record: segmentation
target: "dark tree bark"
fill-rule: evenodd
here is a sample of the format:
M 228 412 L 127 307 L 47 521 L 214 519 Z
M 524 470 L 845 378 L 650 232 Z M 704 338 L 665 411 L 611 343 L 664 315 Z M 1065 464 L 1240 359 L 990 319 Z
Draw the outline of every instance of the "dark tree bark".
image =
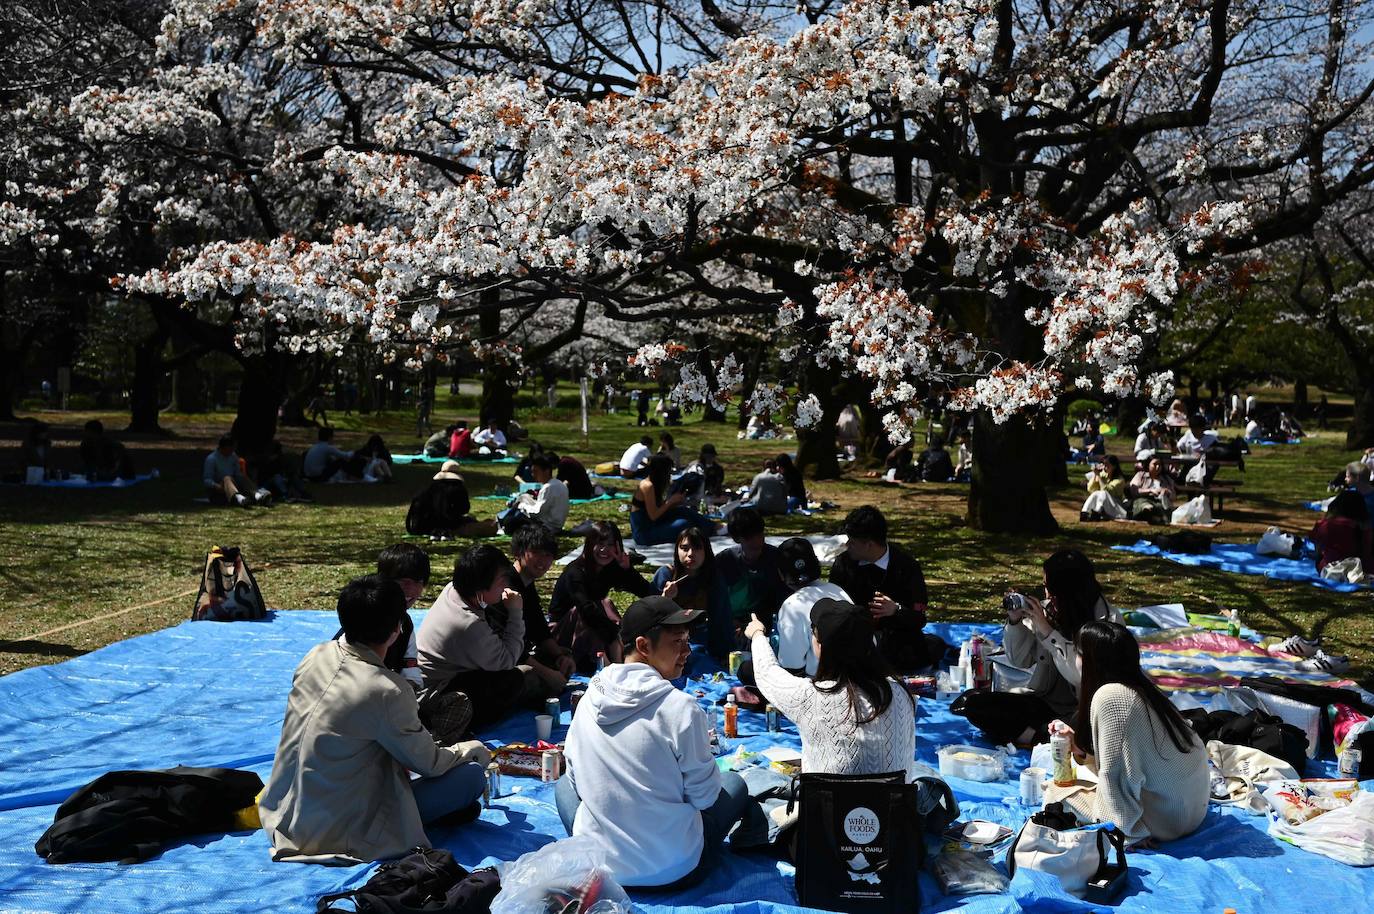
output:
M 749 418 L 743 407 L 756 388 L 760 377 L 764 353 L 762 345 L 754 344 L 750 348 L 748 353 L 744 360 L 744 376 L 739 396 L 740 409 L 737 424 L 737 430 L 746 430 Z
M 136 344 L 134 355 L 134 371 L 130 392 L 130 403 L 131 417 L 126 431 L 149 434 L 164 434 L 159 422 L 161 383 L 165 373 L 162 355 L 170 335 L 164 327 L 160 326 L 154 332 Z
M 181 413 L 202 413 L 208 410 L 208 402 L 205 379 L 205 374 L 194 360 L 177 368 L 176 375 L 174 406 L 175 411 Z
M 514 401 L 517 388 L 514 384 L 515 377 L 511 367 L 503 363 L 485 365 L 482 372 L 483 383 L 479 411 L 479 419 L 483 425 L 493 421 L 504 432 L 508 430 L 509 425 L 514 416 Z
M 1345 446 L 1349 449 L 1362 449 L 1374 447 L 1374 372 L 1366 372 L 1361 379 L 1363 383 L 1355 390 L 1353 418 L 1347 432 Z
M 810 429 L 798 429 L 799 448 L 797 462 L 799 470 L 805 473 L 809 467 L 811 478 L 818 480 L 837 479 L 840 475 L 840 465 L 836 452 L 836 424 L 846 401 L 843 382 L 834 370 L 817 366 L 810 360 L 804 375 L 806 382 L 805 392 L 814 393 L 821 402 L 823 412 L 820 421 Z
M 1050 423 L 1034 424 L 1019 416 L 998 425 L 985 410 L 976 414 L 972 443 L 974 459 L 967 514 L 970 526 L 987 532 L 1048 535 L 1058 532 L 1059 527 L 1050 510 L 1046 488 L 1052 481 L 1052 461 L 1063 463 L 1057 431 Z
M 277 429 L 278 411 L 284 400 L 286 391 L 283 360 L 280 354 L 270 351 L 266 354 L 245 358 L 242 384 L 240 389 L 237 414 L 232 428 L 242 453 L 262 453 L 274 438 Z

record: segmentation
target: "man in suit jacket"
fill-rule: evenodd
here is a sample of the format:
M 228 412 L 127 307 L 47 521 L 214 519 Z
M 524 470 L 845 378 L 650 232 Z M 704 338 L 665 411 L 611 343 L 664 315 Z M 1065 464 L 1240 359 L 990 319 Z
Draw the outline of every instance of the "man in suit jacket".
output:
M 867 607 L 872 618 L 881 652 L 897 672 L 910 672 L 939 662 L 943 649 L 940 640 L 924 634 L 923 629 L 927 619 L 927 589 L 920 563 L 905 550 L 887 541 L 887 522 L 881 511 L 870 505 L 853 510 L 845 519 L 842 530 L 848 537 L 846 552 L 837 558 L 831 570 L 830 581 L 843 589 L 858 607 Z

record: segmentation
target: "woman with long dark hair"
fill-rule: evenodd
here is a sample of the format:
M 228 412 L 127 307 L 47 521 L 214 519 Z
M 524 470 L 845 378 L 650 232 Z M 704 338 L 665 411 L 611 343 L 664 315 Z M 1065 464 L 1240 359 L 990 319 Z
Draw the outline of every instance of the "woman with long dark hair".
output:
M 802 771 L 838 774 L 877 774 L 902 771 L 910 778 L 915 767 L 915 704 L 894 677 L 875 643 L 870 613 L 847 602 L 827 598 L 816 602 L 811 611 L 813 646 L 818 661 L 815 679 L 792 675 L 780 666 L 770 646 L 765 626 L 755 616 L 744 632 L 751 643 L 756 685 L 769 702 L 796 724 L 802 739 Z
M 624 592 L 642 598 L 657 591 L 633 568 L 616 525 L 606 521 L 595 521 L 586 536 L 582 553 L 567 566 L 556 583 L 549 604 L 549 619 L 558 646 L 571 650 L 578 672 L 586 674 L 596 672 L 596 654 L 605 652 L 610 661 L 620 661 L 619 613 L 609 595 L 613 592 Z
M 807 508 L 808 499 L 803 475 L 790 454 L 782 453 L 775 458 L 775 465 L 778 473 L 783 479 L 786 485 L 787 495 L 787 507 L 788 511 Z
M 659 453 L 649 459 L 647 477 L 639 482 L 631 500 L 630 525 L 633 538 L 637 545 L 646 546 L 672 543 L 682 530 L 694 527 L 700 529 L 708 536 L 715 532 L 716 525 L 703 515 L 684 506 L 685 496 L 681 491 L 667 494 L 672 480 L 673 467 L 671 458 Z
M 1077 707 L 1079 675 L 1073 641 L 1081 627 L 1092 620 L 1121 621 L 1120 613 L 1108 603 L 1096 578 L 1092 561 L 1078 549 L 1061 549 L 1043 561 L 1044 602 L 1026 594 L 1008 594 L 1003 603 L 1008 615 L 1002 638 L 1006 657 L 1011 666 L 1031 671 L 1026 692 L 969 691 L 958 697 L 950 709 L 964 716 L 997 744 L 1014 743 L 1026 747 L 1048 739 L 1047 724 L 1057 718 L 1068 719 Z
M 1129 630 L 1118 623 L 1093 621 L 1080 627 L 1076 639 L 1081 666 L 1079 701 L 1072 734 L 1077 749 L 1091 757 L 1087 763 L 1097 771 L 1098 784 L 1048 788 L 1045 802 L 1061 801 L 1074 810 L 1081 820 L 1114 823 L 1131 841 L 1168 841 L 1189 834 L 1199 826 L 1206 813 L 1211 788 L 1205 747 L 1183 717 L 1141 668 L 1139 645 Z
M 734 625 L 726 587 L 715 566 L 714 555 L 707 537 L 697 527 L 689 527 L 678 534 L 675 544 L 673 564 L 660 566 L 652 581 L 653 589 L 685 609 L 700 610 L 707 614 L 692 631 L 692 644 L 706 644 L 709 653 L 719 661 L 725 661 L 734 646 Z

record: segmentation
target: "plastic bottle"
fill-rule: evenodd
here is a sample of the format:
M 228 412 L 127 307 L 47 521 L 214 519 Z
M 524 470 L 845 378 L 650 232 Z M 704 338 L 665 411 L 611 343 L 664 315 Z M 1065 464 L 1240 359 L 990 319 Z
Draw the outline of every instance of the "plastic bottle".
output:
M 726 704 L 724 707 L 724 736 L 731 739 L 738 738 L 738 729 L 737 725 L 738 717 L 738 707 L 736 701 L 735 696 L 732 694 L 727 696 Z
M 985 651 L 985 645 L 982 638 L 975 638 L 971 640 L 970 651 L 970 664 L 972 676 L 972 688 L 977 689 L 989 688 L 991 684 L 990 670 Z
M 1235 608 L 1227 612 L 1227 632 L 1230 637 L 1239 637 L 1241 629 L 1239 613 Z
M 1056 786 L 1064 787 L 1071 786 L 1075 779 L 1074 766 L 1071 753 L 1069 736 L 1062 729 L 1063 725 L 1055 721 L 1051 726 L 1051 730 L 1049 743 L 1052 761 L 1052 778 Z

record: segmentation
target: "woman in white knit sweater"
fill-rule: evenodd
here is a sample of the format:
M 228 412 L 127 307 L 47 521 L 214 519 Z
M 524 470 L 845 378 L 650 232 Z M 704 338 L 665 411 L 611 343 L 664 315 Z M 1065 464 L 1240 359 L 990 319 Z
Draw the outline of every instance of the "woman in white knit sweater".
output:
M 878 774 L 902 771 L 911 779 L 915 757 L 915 706 L 903 687 L 888 674 L 887 665 L 876 648 L 869 614 L 849 603 L 828 598 L 816 601 L 811 612 L 813 647 L 818 663 L 815 680 L 790 674 L 777 663 L 763 624 L 755 616 L 744 633 L 750 639 L 757 687 L 771 704 L 795 723 L 802 738 L 802 772 L 838 774 Z
M 1045 802 L 1063 801 L 1081 820 L 1113 823 L 1133 842 L 1169 841 L 1191 833 L 1201 824 L 1208 807 L 1209 779 L 1206 750 L 1196 734 L 1140 666 L 1139 644 L 1129 630 L 1117 623 L 1096 621 L 1083 625 L 1076 638 L 1082 671 L 1074 736 L 1075 754 L 1086 754 L 1088 766 L 1096 769 L 1097 785 L 1078 782 L 1069 787 L 1052 786 L 1046 791 Z

